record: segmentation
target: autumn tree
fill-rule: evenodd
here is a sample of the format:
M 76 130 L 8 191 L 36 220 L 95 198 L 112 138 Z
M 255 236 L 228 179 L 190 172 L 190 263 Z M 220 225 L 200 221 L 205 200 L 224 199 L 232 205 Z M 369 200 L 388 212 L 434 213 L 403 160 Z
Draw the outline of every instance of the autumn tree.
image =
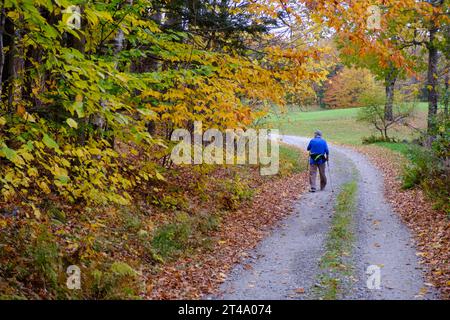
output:
M 438 0 L 417 1 L 413 0 L 406 0 L 398 1 L 390 0 L 370 2 L 362 1 L 316 1 L 304 0 L 308 7 L 316 12 L 315 20 L 323 22 L 333 29 L 338 37 L 357 44 L 362 51 L 368 48 L 380 58 L 380 66 L 390 70 L 390 62 L 396 68 L 402 68 L 408 73 L 413 74 L 414 61 L 403 54 L 406 47 L 423 46 L 428 52 L 428 65 L 427 84 L 429 109 L 428 116 L 428 124 L 429 132 L 433 131 L 435 116 L 437 112 L 437 103 L 438 99 L 437 90 L 437 65 L 439 58 L 439 49 L 444 38 L 444 30 L 449 21 L 449 14 L 448 1 Z M 377 36 L 370 32 L 368 26 L 372 13 L 369 8 L 374 5 L 382 10 L 380 32 L 387 32 L 391 36 L 383 37 L 383 41 L 376 41 Z
M 397 80 L 405 75 L 405 71 L 403 67 L 398 67 L 392 61 L 388 61 L 386 65 L 383 61 L 383 58 L 378 55 L 377 51 L 372 48 L 362 48 L 359 44 L 345 40 L 339 40 L 339 48 L 341 52 L 341 60 L 347 65 L 352 66 L 356 66 L 369 69 L 375 76 L 377 80 L 382 81 L 384 85 L 386 98 L 384 105 L 384 112 L 386 120 L 393 120 L 393 105 L 395 97 L 395 87 Z
M 308 64 L 320 54 L 317 49 L 308 46 L 286 47 L 270 41 L 269 27 L 284 13 L 270 3 L 256 7 L 251 2 L 238 4 L 233 1 L 159 1 L 135 0 L 99 2 L 78 1 L 73 8 L 72 3 L 26 0 L 6 0 L 1 3 L 0 34 L 1 99 L 0 108 L 0 191 L 5 201 L 17 200 L 40 216 L 39 203 L 49 196 L 59 196 L 71 203 L 129 203 L 136 188 L 153 184 L 162 179 L 159 158 L 155 154 L 156 148 L 168 154 L 167 139 L 174 128 L 188 127 L 190 122 L 197 120 L 218 128 L 243 127 L 250 125 L 261 110 L 254 107 L 269 102 L 283 105 L 287 93 L 294 86 L 304 86 L 320 79 L 323 75 L 318 68 L 309 68 Z M 148 130 L 151 123 L 163 125 L 165 132 Z M 132 158 L 139 154 L 139 163 Z
M 385 102 L 387 98 L 384 93 L 383 87 L 379 86 L 369 91 L 365 92 L 360 96 L 358 102 L 363 107 L 359 110 L 357 120 L 371 125 L 380 133 L 381 141 L 391 141 L 392 139 L 389 135 L 389 130 L 396 125 L 397 125 L 406 120 L 411 115 L 414 108 L 406 103 L 399 102 L 395 103 L 392 112 L 392 118 L 387 118 L 385 114 Z
M 351 108 L 360 106 L 359 101 L 362 95 L 379 87 L 379 85 L 375 80 L 372 74 L 366 69 L 348 68 L 344 68 L 330 79 L 326 87 L 325 95 L 323 101 L 328 107 L 333 109 L 338 108 Z

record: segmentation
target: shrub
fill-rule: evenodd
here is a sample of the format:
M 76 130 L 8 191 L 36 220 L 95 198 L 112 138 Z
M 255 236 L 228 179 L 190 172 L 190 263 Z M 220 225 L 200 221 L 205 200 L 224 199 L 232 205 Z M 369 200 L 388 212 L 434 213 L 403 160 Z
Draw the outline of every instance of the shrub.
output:
M 124 207 L 120 210 L 123 227 L 124 226 L 125 227 L 127 231 L 136 232 L 142 229 L 142 222 L 140 217 L 138 213 L 137 212 L 133 212 L 130 208 L 126 207 Z
M 165 258 L 172 256 L 178 253 L 187 247 L 189 238 L 192 231 L 191 226 L 191 222 L 188 215 L 184 213 L 177 215 L 176 222 L 166 224 L 158 228 L 156 231 L 152 241 L 152 245 L 156 252 L 158 254 Z
M 198 230 L 204 234 L 206 234 L 211 231 L 218 231 L 220 225 L 222 220 L 222 217 L 218 214 L 210 214 L 206 215 L 203 215 L 199 217 L 198 222 Z
M 405 164 L 403 172 L 403 188 L 408 189 L 420 184 L 431 175 L 432 172 L 437 163 L 436 158 L 427 150 L 423 148 L 416 146 L 412 146 L 409 150 L 407 157 L 409 162 Z
M 432 149 L 427 149 L 419 146 L 411 147 L 407 155 L 409 162 L 405 164 L 402 176 L 403 184 L 403 188 L 407 189 L 417 186 L 422 187 L 426 194 L 435 202 L 434 207 L 450 213 L 449 198 L 450 194 L 449 189 L 450 183 L 450 179 L 448 170 L 443 159 L 437 156 L 435 151 Z
M 383 137 L 372 135 L 371 136 L 362 138 L 362 143 L 365 144 L 371 144 L 383 142 L 397 142 L 395 138 Z
M 138 273 L 130 266 L 124 262 L 113 262 L 107 270 L 104 271 L 97 269 L 92 270 L 89 274 L 90 291 L 89 295 L 93 298 L 98 299 L 135 299 L 139 298 L 139 280 Z
M 412 114 L 414 107 L 406 103 L 396 103 L 393 107 L 393 112 L 392 119 L 387 119 L 385 115 L 385 97 L 383 92 L 379 90 L 375 90 L 361 95 L 359 102 L 363 108 L 360 109 L 358 115 L 357 120 L 372 125 L 380 134 L 380 140 L 374 142 L 388 142 L 392 141 L 389 135 L 389 130 L 395 125 L 402 122 Z
M 209 247 L 211 243 L 210 239 L 208 235 L 211 231 L 217 231 L 221 222 L 221 216 L 218 214 L 199 214 L 201 215 L 191 217 L 185 213 L 179 213 L 176 217 L 174 222 L 165 224 L 160 227 L 155 231 L 151 245 L 150 253 L 154 261 L 161 262 L 165 259 L 172 258 L 200 246 Z
M 58 281 L 58 272 L 60 264 L 58 244 L 51 234 L 47 230 L 45 225 L 42 225 L 35 240 L 31 245 L 28 250 L 29 255 L 32 261 L 32 265 L 38 269 L 36 273 L 41 276 L 44 286 L 50 285 L 51 288 L 56 288 Z
M 164 196 L 160 197 L 153 196 L 151 203 L 165 210 L 182 210 L 187 209 L 188 205 L 187 201 L 183 195 L 176 196 L 168 195 L 162 195 Z
M 232 181 L 225 181 L 225 190 L 221 194 L 221 196 L 224 208 L 228 210 L 235 210 L 239 207 L 242 202 L 250 200 L 253 196 L 254 192 L 247 184 L 243 182 L 237 174 Z

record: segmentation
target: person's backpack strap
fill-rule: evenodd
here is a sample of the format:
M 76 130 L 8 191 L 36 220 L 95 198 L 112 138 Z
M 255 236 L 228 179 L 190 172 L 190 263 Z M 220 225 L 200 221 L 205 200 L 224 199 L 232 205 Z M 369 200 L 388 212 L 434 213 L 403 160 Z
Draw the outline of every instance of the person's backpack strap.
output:
M 326 158 L 325 159 L 325 154 L 322 154 L 310 153 L 310 156 L 313 161 L 317 163 L 318 162 L 321 160 L 325 160 Z

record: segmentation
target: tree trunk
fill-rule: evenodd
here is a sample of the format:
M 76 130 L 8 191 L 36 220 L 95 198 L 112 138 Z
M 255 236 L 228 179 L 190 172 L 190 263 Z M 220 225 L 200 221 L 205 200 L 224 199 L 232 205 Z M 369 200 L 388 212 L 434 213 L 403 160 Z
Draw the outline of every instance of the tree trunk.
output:
M 429 54 L 428 65 L 428 79 L 427 83 L 428 99 L 428 133 L 432 133 L 436 127 L 435 118 L 437 114 L 438 106 L 438 92 L 437 94 L 438 71 L 439 51 L 434 43 L 436 35 L 438 28 L 434 27 L 430 29 L 430 37 L 428 47 Z
M 2 93 L 8 109 L 8 112 L 12 113 L 13 111 L 10 102 L 11 98 L 11 89 L 14 77 L 14 70 L 13 66 L 14 62 L 13 50 L 12 49 L 14 45 L 14 32 L 15 34 L 14 26 L 9 18 L 5 17 L 4 29 L 3 38 L 3 47 L 9 49 L 5 52 L 4 50 L 4 63 L 2 71 Z
M 444 88 L 445 88 L 444 97 L 444 113 L 447 118 L 449 115 L 448 111 L 449 95 L 449 75 L 450 69 L 449 71 L 447 67 L 447 72 L 446 72 Z
M 393 113 L 394 95 L 395 85 L 397 78 L 397 73 L 396 71 L 393 67 L 388 73 L 385 78 L 385 82 L 386 100 L 384 113 L 385 121 L 392 121 L 393 119 Z
M 0 15 L 0 102 L 1 100 L 2 93 L 3 87 L 3 70 L 5 63 L 5 57 L 4 46 L 3 35 L 5 31 L 5 14 L 4 1 L 2 1 L 2 5 Z
M 9 100 L 8 102 L 10 110 L 15 110 L 16 114 L 23 115 L 25 112 L 24 106 L 22 103 L 22 95 L 24 71 L 24 50 L 22 42 L 22 30 L 14 27 L 13 39 L 10 54 L 11 54 L 11 58 L 9 67 L 11 68 L 10 72 L 11 78 L 9 89 Z

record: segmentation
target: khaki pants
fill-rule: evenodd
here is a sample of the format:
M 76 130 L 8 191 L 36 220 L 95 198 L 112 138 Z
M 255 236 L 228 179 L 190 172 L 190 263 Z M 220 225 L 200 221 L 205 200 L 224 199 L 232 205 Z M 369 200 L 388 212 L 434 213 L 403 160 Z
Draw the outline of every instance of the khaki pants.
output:
M 327 181 L 325 170 L 326 163 L 324 163 L 319 165 L 315 164 L 310 165 L 310 185 L 312 190 L 316 190 L 317 171 L 319 171 L 320 179 L 320 186 L 321 190 L 325 188 Z

